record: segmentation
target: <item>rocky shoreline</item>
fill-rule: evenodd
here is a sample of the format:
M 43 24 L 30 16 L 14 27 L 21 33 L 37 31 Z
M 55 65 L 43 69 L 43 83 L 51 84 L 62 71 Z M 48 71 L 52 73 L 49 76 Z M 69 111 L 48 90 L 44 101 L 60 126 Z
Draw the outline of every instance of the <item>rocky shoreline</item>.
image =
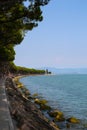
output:
M 35 103 L 33 103 L 32 104 L 31 99 L 27 98 L 18 88 L 16 83 L 11 79 L 13 78 L 7 78 L 5 83 L 7 96 L 9 104 L 9 107 L 13 122 L 14 126 L 14 129 L 17 130 L 59 130 L 58 126 L 53 122 L 46 118 L 39 109 L 39 108 L 36 107 Z M 29 95 L 29 92 L 26 93 Z
M 6 89 L 7 98 L 9 103 L 9 107 L 12 119 L 13 120 L 14 130 L 61 130 L 59 129 L 66 130 L 73 130 L 73 129 L 77 130 L 78 126 L 81 128 L 80 120 L 74 117 L 71 117 L 66 119 L 63 113 L 57 109 L 57 110 L 52 109 L 49 105 L 48 106 L 47 100 L 43 99 L 39 99 L 37 94 L 31 95 L 28 89 L 20 82 L 19 83 L 19 78 L 26 76 L 25 74 L 24 76 L 20 76 L 11 78 L 7 78 L 5 83 Z

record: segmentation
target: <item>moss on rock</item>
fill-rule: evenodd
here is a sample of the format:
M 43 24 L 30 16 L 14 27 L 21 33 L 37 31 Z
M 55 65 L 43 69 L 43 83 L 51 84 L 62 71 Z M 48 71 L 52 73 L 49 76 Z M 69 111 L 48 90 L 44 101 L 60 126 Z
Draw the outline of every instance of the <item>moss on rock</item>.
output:
M 45 105 L 47 102 L 48 101 L 44 99 L 42 100 L 36 98 L 34 102 L 37 104 L 41 105 L 41 104 Z
M 49 115 L 52 117 L 54 117 L 54 121 L 64 121 L 65 120 L 64 116 L 62 112 L 58 110 L 54 110 L 50 112 L 49 111 Z
M 38 93 L 34 93 L 32 96 L 33 98 L 34 96 L 34 98 L 38 96 Z
M 68 122 L 73 123 L 79 123 L 80 121 L 80 120 L 74 117 L 71 117 L 67 119 Z
M 56 117 L 58 115 L 63 116 L 63 113 L 61 111 L 57 110 L 52 110 L 54 111 L 49 112 L 49 115 L 52 117 Z
M 45 104 L 41 104 L 40 107 L 41 110 L 51 110 L 51 107 Z

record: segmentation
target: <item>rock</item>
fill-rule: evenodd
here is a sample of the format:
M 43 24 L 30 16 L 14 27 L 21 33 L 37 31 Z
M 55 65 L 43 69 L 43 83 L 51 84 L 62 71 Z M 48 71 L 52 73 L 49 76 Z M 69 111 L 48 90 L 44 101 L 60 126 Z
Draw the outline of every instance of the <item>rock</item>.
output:
M 63 113 L 61 111 L 57 110 L 52 110 L 54 111 L 50 111 L 49 114 L 51 117 L 56 117 L 58 115 L 63 116 Z
M 26 97 L 27 96 L 31 95 L 30 94 L 30 93 L 27 89 L 25 92 Z
M 66 128 L 70 128 L 70 124 L 68 123 L 66 123 Z
M 56 129 L 54 130 L 60 130 L 58 126 L 53 122 L 50 122 L 50 125 Z
M 38 95 L 38 93 L 35 93 L 31 96 L 33 97 L 37 97 Z
M 51 125 L 49 120 L 48 122 L 48 120 L 36 106 L 35 103 L 31 102 L 31 101 L 26 99 L 26 97 L 21 94 L 24 94 L 20 92 L 18 88 L 15 88 L 14 84 L 12 84 L 10 80 L 7 81 L 5 85 L 6 85 L 6 91 L 9 102 L 10 112 L 12 114 L 12 118 L 16 121 L 15 122 L 17 129 L 22 130 L 60 130 L 55 126 L 57 125 L 52 125 L 52 122 Z M 42 104 L 46 105 L 47 101 L 45 100 L 41 100 L 37 99 L 36 102 L 38 102 L 41 106 Z
M 58 115 L 57 115 L 54 120 L 56 122 L 57 121 L 62 122 L 60 121 L 65 121 L 65 120 L 64 116 Z
M 54 117 L 54 121 L 56 122 L 57 121 L 64 121 L 65 120 L 64 116 L 62 112 L 58 110 L 54 110 L 50 112 L 49 111 L 49 115 L 52 117 Z
M 67 119 L 68 122 L 73 123 L 79 123 L 80 122 L 79 119 L 78 119 L 74 117 L 71 117 Z
M 18 83 L 17 87 L 20 88 L 24 87 L 23 86 L 23 84 L 22 83 Z
M 87 128 L 87 124 L 83 124 L 84 127 Z
M 41 104 L 40 107 L 41 110 L 51 110 L 51 107 L 47 105 L 43 104 Z
M 36 128 L 34 127 L 32 123 L 28 123 L 27 120 L 25 123 L 21 125 L 20 130 L 36 130 Z
M 37 98 L 33 101 L 37 104 L 40 104 L 39 98 L 38 100 Z
M 36 98 L 34 102 L 37 104 L 41 105 L 41 104 L 45 105 L 47 102 L 45 99 L 41 100 Z
M 45 99 L 41 100 L 36 98 L 35 101 L 35 103 L 39 105 L 40 106 L 40 110 L 51 110 L 51 107 L 47 105 L 46 106 L 47 102 Z
M 21 130 L 30 130 L 28 126 L 25 124 L 24 123 L 21 127 Z

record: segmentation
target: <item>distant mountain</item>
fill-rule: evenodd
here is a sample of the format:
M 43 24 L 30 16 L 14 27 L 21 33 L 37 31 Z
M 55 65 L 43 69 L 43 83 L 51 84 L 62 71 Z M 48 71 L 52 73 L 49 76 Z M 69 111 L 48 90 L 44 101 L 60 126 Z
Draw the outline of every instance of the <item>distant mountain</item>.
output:
M 48 69 L 48 71 L 50 71 L 54 74 L 87 74 L 87 68 L 58 68 L 44 67 L 40 68 L 42 69 L 46 69 L 44 70 Z

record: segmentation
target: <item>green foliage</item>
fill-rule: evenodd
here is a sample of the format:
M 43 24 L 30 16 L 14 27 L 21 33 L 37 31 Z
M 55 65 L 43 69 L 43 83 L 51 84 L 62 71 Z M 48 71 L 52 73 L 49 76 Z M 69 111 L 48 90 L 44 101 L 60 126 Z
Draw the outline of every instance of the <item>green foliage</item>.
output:
M 38 70 L 24 67 L 17 66 L 12 62 L 10 62 L 10 71 L 11 73 L 20 74 L 45 74 L 45 70 Z
M 14 60 L 15 51 L 14 50 L 12 45 L 8 45 L 10 46 L 0 46 L 0 60 L 3 61 L 10 61 Z
M 20 67 L 15 66 L 12 62 L 15 58 L 15 53 L 14 49 L 15 45 L 17 45 L 21 43 L 24 38 L 25 34 L 27 31 L 31 31 L 33 28 L 38 26 L 38 22 L 42 21 L 43 20 L 41 8 L 40 7 L 46 4 L 50 0 L 29 0 L 27 8 L 25 3 L 24 5 L 24 3 L 28 0 L 0 0 L 0 73 L 7 75 L 8 75 L 9 71 L 9 67 L 10 68 L 10 72 L 18 74 L 18 73 L 23 74 L 41 74 L 45 72 L 42 70 L 29 69 L 22 67 L 18 66 Z
M 44 74 L 46 72 L 43 70 L 38 70 L 31 68 L 33 69 L 23 67 L 17 66 L 17 73 L 24 74 Z
M 44 1 L 34 0 L 36 1 L 30 0 L 29 6 L 27 8 L 24 3 L 23 5 L 24 0 L 20 1 L 22 2 L 17 1 L 12 4 L 11 5 L 10 7 L 9 6 L 8 4 L 1 7 L 0 16 L 0 44 L 4 44 L 5 45 L 10 44 L 17 45 L 15 44 L 20 44 L 24 37 L 24 35 L 23 35 L 26 31 L 27 30 L 31 30 L 38 25 L 38 21 L 42 21 L 43 17 L 42 16 L 42 12 L 40 8 L 40 4 L 42 3 L 42 6 L 44 2 L 45 4 L 45 0 Z M 3 10 L 3 8 L 5 8 L 7 9 L 5 10 Z M 8 6 L 9 7 L 9 8 L 7 8 L 5 6 Z M 33 5 L 32 3 L 33 1 Z M 8 0 L 7 2 L 8 3 Z
M 1 0 L 0 3 L 0 61 L 13 61 L 15 57 L 14 46 L 21 43 L 23 39 L 25 34 L 28 30 L 32 30 L 33 28 L 37 26 L 39 21 L 42 21 L 43 17 L 42 16 L 42 12 L 40 6 L 46 5 L 49 1 L 50 0 L 29 0 L 28 4 L 29 4 L 27 8 L 25 4 L 23 3 L 27 1 L 25 0 Z M 21 69 L 20 67 L 17 69 Z M 21 68 L 24 69 L 26 68 Z M 26 69 L 25 71 L 27 71 Z

